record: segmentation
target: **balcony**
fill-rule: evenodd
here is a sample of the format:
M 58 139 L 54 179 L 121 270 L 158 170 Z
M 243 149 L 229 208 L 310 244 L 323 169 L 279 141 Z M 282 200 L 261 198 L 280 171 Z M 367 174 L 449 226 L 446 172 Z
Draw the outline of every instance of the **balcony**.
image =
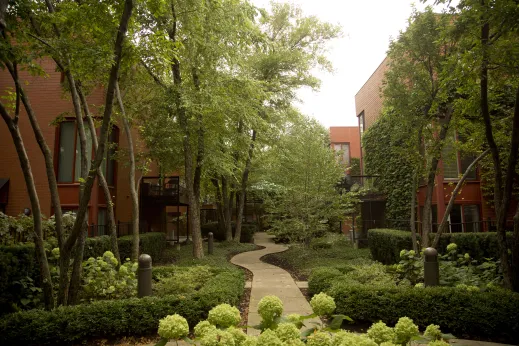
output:
M 141 203 L 148 204 L 155 204 L 167 206 L 187 205 L 187 196 L 185 192 L 185 188 L 180 184 L 180 178 L 177 176 L 162 177 L 154 176 L 143 177 L 140 186 L 140 195 Z

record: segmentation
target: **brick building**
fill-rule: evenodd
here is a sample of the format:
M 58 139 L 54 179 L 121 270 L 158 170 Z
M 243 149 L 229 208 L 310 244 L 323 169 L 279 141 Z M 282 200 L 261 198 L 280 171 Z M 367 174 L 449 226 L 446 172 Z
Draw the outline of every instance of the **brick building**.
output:
M 20 71 L 19 76 L 25 91 L 35 112 L 45 139 L 54 157 L 54 164 L 61 204 L 63 211 L 73 211 L 79 207 L 79 177 L 80 157 L 75 118 L 72 101 L 63 89 L 63 77 L 52 60 L 48 59 L 39 62 L 47 75 L 45 78 L 30 75 L 27 71 Z M 153 178 L 159 175 L 156 164 L 152 164 L 148 173 L 149 177 L 144 177 L 141 171 L 136 172 L 136 180 L 140 180 L 141 231 L 165 231 L 171 237 L 186 232 L 186 222 L 180 224 L 177 217 L 185 214 L 187 210 L 180 177 Z M 23 213 L 25 208 L 31 207 L 18 157 L 10 134 L 4 122 L 0 120 L 0 211 L 15 216 Z M 115 219 L 119 223 L 118 230 L 123 234 L 130 231 L 131 207 L 129 176 L 129 166 L 110 157 L 116 149 L 111 150 L 102 166 L 110 189 L 114 205 Z M 20 115 L 19 126 L 29 158 L 43 215 L 49 216 L 53 215 L 43 156 L 37 143 L 23 106 Z M 89 236 L 103 234 L 107 219 L 106 211 L 107 203 L 101 187 L 96 182 L 92 191 L 88 209 Z M 116 124 L 111 131 L 110 140 L 116 148 L 123 152 L 129 147 L 123 127 Z M 96 88 L 87 98 L 91 112 L 95 115 L 104 103 L 104 89 Z M 14 84 L 8 72 L 0 70 L 0 97 L 6 96 L 7 92 L 14 90 Z M 136 153 L 146 151 L 144 144 L 139 139 L 138 133 L 134 130 L 132 134 Z M 64 118 L 58 124 L 54 125 L 56 118 Z
M 359 161 L 361 157 L 360 144 L 360 137 L 359 128 L 355 126 L 341 126 L 339 127 L 330 127 L 329 131 L 330 133 L 330 140 L 332 148 L 336 151 L 341 151 L 342 155 L 340 160 L 349 167 L 352 163 L 352 159 L 359 159 Z
M 479 168 L 466 180 L 461 193 L 455 198 L 455 205 L 449 216 L 450 232 L 470 232 L 485 231 L 493 229 L 492 221 L 495 220 L 495 212 L 492 205 L 493 201 L 486 201 L 482 191 Z M 447 160 L 440 160 L 436 177 L 432 200 L 432 212 L 433 228 L 440 223 L 443 217 L 452 192 L 460 176 L 472 161 L 474 157 L 462 155 L 451 146 L 446 146 L 442 152 L 442 156 L 451 158 Z M 360 135 L 369 128 L 380 117 L 383 101 L 381 90 L 385 73 L 388 69 L 388 58 L 386 57 L 357 93 L 355 96 L 356 112 L 358 118 Z M 417 194 L 418 208 L 418 220 L 423 220 L 423 209 L 426 193 L 426 185 L 421 185 Z M 507 219 L 512 220 L 517 201 L 513 201 Z M 367 154 L 362 150 L 362 158 Z

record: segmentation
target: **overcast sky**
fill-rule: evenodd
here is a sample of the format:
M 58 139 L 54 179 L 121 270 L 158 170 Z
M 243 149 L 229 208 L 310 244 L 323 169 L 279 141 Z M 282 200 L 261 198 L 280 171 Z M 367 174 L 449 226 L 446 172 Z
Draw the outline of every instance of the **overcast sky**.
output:
M 303 102 L 299 106 L 302 112 L 317 119 L 326 127 L 335 126 L 358 126 L 355 110 L 354 96 L 383 60 L 387 51 L 391 37 L 396 38 L 400 30 L 405 29 L 412 10 L 411 6 L 414 2 L 419 10 L 426 6 L 418 1 L 406 0 L 277 0 L 281 2 L 299 4 L 305 14 L 314 15 L 325 21 L 341 25 L 343 32 L 343 37 L 334 41 L 330 44 L 329 57 L 334 66 L 335 72 L 331 74 L 318 71 L 317 76 L 323 81 L 319 92 L 304 89 L 299 92 L 299 97 Z M 256 6 L 268 7 L 270 0 L 251 0 Z

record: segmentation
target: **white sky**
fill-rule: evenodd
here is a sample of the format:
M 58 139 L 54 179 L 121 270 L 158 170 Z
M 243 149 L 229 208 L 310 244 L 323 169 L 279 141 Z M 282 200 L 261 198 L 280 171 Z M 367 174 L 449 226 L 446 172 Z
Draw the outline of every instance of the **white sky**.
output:
M 338 24 L 342 27 L 343 37 L 334 41 L 330 44 L 329 57 L 333 64 L 335 71 L 332 75 L 318 70 L 316 74 L 322 81 L 320 91 L 314 92 L 309 89 L 303 89 L 299 91 L 299 98 L 303 101 L 299 106 L 302 112 L 315 118 L 327 127 L 334 126 L 357 126 L 358 122 L 356 118 L 354 96 L 383 60 L 387 51 L 391 37 L 396 38 L 400 30 L 404 30 L 412 10 L 411 6 L 414 2 L 418 9 L 422 9 L 426 6 L 418 1 L 406 0 L 277 0 L 277 1 L 299 4 L 306 15 L 315 15 L 324 21 Z M 256 6 L 268 7 L 270 0 L 251 0 Z

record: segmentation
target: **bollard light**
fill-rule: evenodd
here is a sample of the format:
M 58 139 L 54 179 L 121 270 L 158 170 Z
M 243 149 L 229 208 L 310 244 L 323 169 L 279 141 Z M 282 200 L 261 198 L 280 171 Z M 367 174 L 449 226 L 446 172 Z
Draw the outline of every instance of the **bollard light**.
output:
M 209 232 L 208 235 L 208 254 L 213 254 L 214 248 L 214 236 L 212 232 Z
M 139 268 L 138 269 L 138 298 L 152 295 L 152 257 L 146 254 L 139 255 L 138 264 Z
M 436 249 L 429 247 L 424 250 L 424 257 L 425 255 L 424 264 L 424 286 L 428 287 L 439 286 L 439 270 L 438 253 Z

